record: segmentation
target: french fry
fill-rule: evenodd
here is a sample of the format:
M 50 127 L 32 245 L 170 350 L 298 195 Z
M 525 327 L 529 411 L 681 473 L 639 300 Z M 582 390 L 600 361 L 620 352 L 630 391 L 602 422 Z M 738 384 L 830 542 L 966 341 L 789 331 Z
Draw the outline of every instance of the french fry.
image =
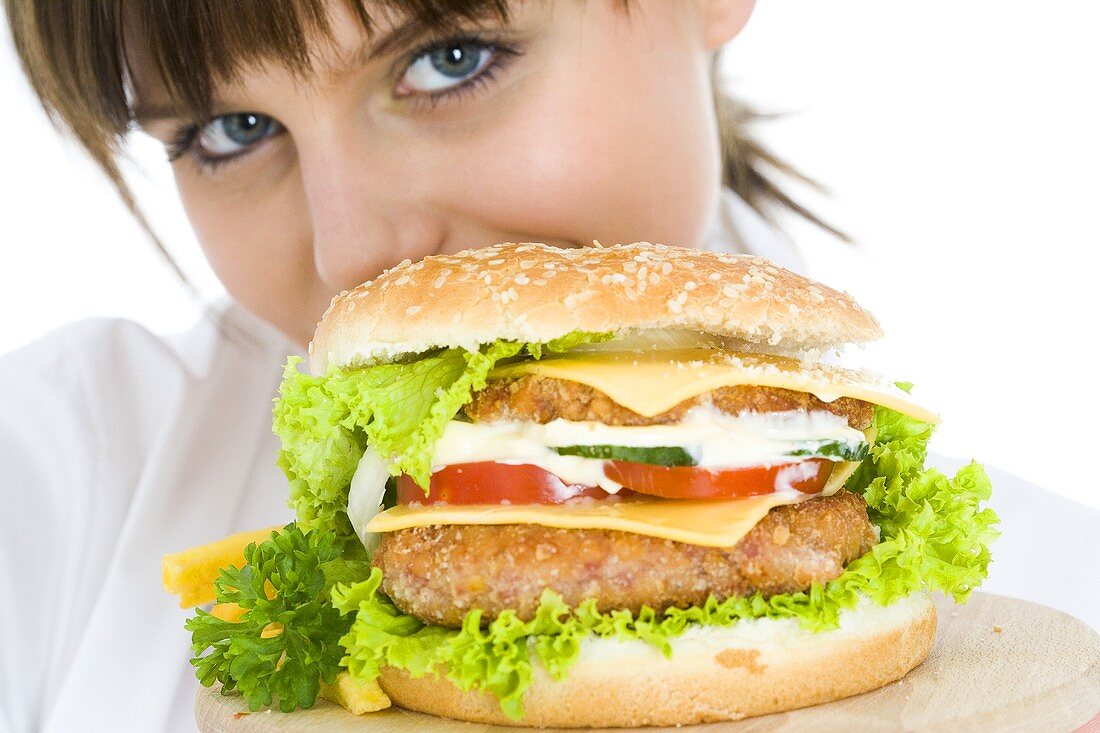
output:
M 244 549 L 252 542 L 260 543 L 270 538 L 272 532 L 281 530 L 279 526 L 239 533 L 208 544 L 165 555 L 162 559 L 162 580 L 165 591 L 180 596 L 180 607 L 185 608 L 205 604 L 215 600 L 213 584 L 221 568 L 233 565 L 240 567 L 244 564 Z
M 210 613 L 217 618 L 229 622 L 238 622 L 246 610 L 235 603 L 218 603 L 212 607 Z
M 391 706 L 391 702 L 376 680 L 366 682 L 355 679 L 348 672 L 342 672 L 337 675 L 333 686 L 322 683 L 320 695 L 330 701 L 340 705 L 353 714 L 359 715 L 384 709 Z

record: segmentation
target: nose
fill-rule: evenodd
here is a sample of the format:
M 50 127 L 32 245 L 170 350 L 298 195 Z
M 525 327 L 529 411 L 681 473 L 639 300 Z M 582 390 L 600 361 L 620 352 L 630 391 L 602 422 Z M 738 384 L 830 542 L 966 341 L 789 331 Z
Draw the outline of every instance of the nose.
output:
M 312 230 L 314 262 L 318 275 L 334 292 L 352 288 L 406 258 L 417 260 L 439 251 L 445 239 L 445 226 L 433 210 L 417 178 L 408 178 L 399 161 L 393 161 L 382 146 L 370 142 L 363 130 L 333 129 L 307 144 L 298 144 L 299 167 Z

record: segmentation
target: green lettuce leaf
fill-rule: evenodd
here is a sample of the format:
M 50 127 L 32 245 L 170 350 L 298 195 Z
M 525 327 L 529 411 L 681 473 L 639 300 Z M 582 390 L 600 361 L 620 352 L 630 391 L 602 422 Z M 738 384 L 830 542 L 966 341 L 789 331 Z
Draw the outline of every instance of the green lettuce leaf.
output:
M 354 614 L 354 622 L 340 643 L 348 651 L 342 662 L 353 676 L 363 679 L 373 679 L 385 665 L 407 670 L 414 677 L 445 672 L 447 678 L 466 691 L 477 689 L 488 691 L 498 698 L 505 714 L 514 719 L 522 717 L 522 695 L 532 683 L 531 647 L 554 679 L 562 679 L 578 655 L 581 640 L 591 632 L 585 622 L 568 607 L 557 594 L 545 591 L 533 620 L 524 622 L 512 611 L 506 611 L 485 628 L 481 626 L 481 611 L 470 611 L 459 630 L 425 624 L 411 616 L 403 614 L 379 589 L 382 577 L 380 569 L 375 568 L 370 578 L 350 586 L 337 585 L 333 590 L 333 603 L 342 614 Z
M 881 541 L 868 554 L 850 563 L 839 578 L 800 593 L 717 600 L 712 597 L 704 605 L 683 609 L 598 612 L 592 600 L 570 609 L 555 592 L 545 591 L 534 619 L 525 623 L 508 610 L 482 629 L 480 611 L 470 611 L 459 630 L 427 625 L 402 613 L 379 589 L 382 574 L 376 570 L 369 580 L 333 589 L 334 601 L 342 613 L 355 613 L 355 620 L 340 644 L 348 651 L 343 661 L 357 677 L 372 679 L 384 664 L 410 671 L 411 675 L 442 674 L 464 690 L 482 689 L 498 697 L 503 712 L 514 719 L 522 716 L 522 701 L 533 675 L 532 651 L 554 678 L 561 679 L 578 657 L 581 640 L 588 636 L 648 642 L 667 656 L 672 654 L 671 640 L 692 626 L 727 626 L 744 619 L 791 618 L 807 629 L 822 631 L 837 627 L 841 611 L 854 607 L 862 595 L 883 606 L 919 590 L 940 590 L 963 602 L 986 576 L 990 558 L 988 545 L 997 535 L 995 513 L 979 504 L 990 497 L 990 482 L 981 466 L 973 462 L 951 477 L 923 466 L 933 426 L 878 406 L 875 412 L 876 442 L 859 471 L 850 478 L 846 488 L 865 495 L 871 519 L 881 528 Z
M 488 374 L 499 361 L 526 354 L 539 359 L 545 352 L 560 353 L 582 344 L 607 340 L 612 334 L 574 332 L 544 344 L 527 344 L 499 340 L 474 352 L 453 347 L 409 362 L 333 371 L 321 377 L 299 372 L 300 357 L 288 358 L 279 396 L 275 401 L 273 430 L 283 442 L 277 463 L 289 480 L 290 504 L 303 528 L 335 531 L 349 553 L 356 553 L 357 541 L 346 514 L 348 488 L 368 443 L 388 462 L 391 475 L 409 474 L 422 488 L 429 485 L 432 449 L 447 423 L 454 418 L 475 391 L 484 388 Z

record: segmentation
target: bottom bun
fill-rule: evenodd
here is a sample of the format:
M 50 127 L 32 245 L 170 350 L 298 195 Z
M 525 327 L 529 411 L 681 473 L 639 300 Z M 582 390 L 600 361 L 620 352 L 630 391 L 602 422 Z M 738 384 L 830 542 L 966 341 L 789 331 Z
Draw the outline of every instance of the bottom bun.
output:
M 430 675 L 415 680 L 402 670 L 383 668 L 379 683 L 394 702 L 407 709 L 466 721 L 538 727 L 625 727 L 682 725 L 740 719 L 822 703 L 873 690 L 902 677 L 926 658 L 935 638 L 936 612 L 928 594 L 914 594 L 883 608 L 864 598 L 854 609 L 842 612 L 838 629 L 819 633 L 803 630 L 792 619 L 763 619 L 739 622 L 731 627 L 694 627 L 672 641 L 671 660 L 643 641 L 584 640 L 578 659 L 562 681 L 556 681 L 536 662 L 533 681 L 524 698 L 524 717 L 517 721 L 504 716 L 495 697 L 478 691 L 464 692 L 444 678 Z

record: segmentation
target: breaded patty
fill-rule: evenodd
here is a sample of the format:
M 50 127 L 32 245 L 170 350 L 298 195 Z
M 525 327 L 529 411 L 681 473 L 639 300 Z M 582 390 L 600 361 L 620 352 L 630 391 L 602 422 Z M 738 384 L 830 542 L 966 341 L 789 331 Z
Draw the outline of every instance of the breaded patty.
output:
M 472 400 L 463 410 L 472 421 L 519 420 L 546 423 L 558 418 L 573 421 L 596 421 L 611 425 L 639 426 L 675 423 L 681 421 L 688 410 L 699 405 L 710 404 L 725 413 L 736 415 L 744 411 L 757 412 L 774 412 L 798 410 L 821 410 L 845 417 L 851 427 L 862 430 L 871 424 L 874 409 L 871 404 L 854 398 L 842 397 L 827 403 L 811 394 L 780 388 L 749 386 L 723 387 L 684 401 L 667 411 L 652 417 L 642 416 L 620 405 L 598 390 L 585 384 L 536 375 L 525 375 L 514 379 L 493 381 L 473 396 Z
M 842 490 L 835 495 L 774 508 L 736 545 L 729 549 L 698 546 L 619 531 L 559 529 L 535 525 L 449 525 L 422 527 L 385 534 L 373 560 L 383 571 L 383 588 L 401 610 L 430 623 L 458 627 L 467 611 L 480 607 L 487 622 L 506 609 L 514 609 L 524 621 L 532 618 L 544 589 L 554 589 L 571 607 L 593 597 L 600 610 L 680 607 L 701 604 L 712 594 L 719 599 L 761 592 L 766 595 L 796 592 L 837 577 L 848 562 L 866 553 L 877 540 L 861 496 Z

